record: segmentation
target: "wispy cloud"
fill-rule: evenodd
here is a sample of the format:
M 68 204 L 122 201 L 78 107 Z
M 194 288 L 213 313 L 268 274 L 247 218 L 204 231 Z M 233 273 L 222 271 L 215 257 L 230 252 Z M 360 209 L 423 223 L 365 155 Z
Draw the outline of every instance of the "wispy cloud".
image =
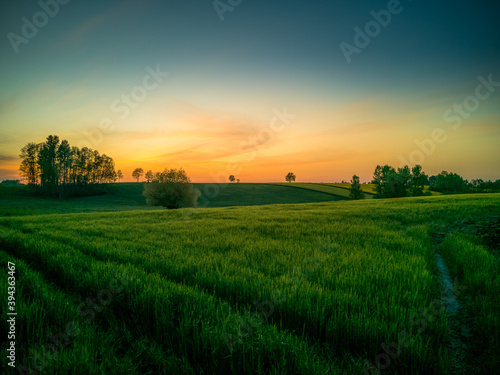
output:
M 102 13 L 97 14 L 92 17 L 88 18 L 83 21 L 71 31 L 63 41 L 63 44 L 70 44 L 81 43 L 82 40 L 88 37 L 93 32 L 99 29 L 104 25 L 111 24 L 116 21 L 116 19 L 122 16 L 130 11 L 136 2 L 132 0 L 124 1 Z
M 8 162 L 18 160 L 18 158 L 17 156 L 5 155 L 1 155 L 0 153 L 0 161 L 4 162 Z

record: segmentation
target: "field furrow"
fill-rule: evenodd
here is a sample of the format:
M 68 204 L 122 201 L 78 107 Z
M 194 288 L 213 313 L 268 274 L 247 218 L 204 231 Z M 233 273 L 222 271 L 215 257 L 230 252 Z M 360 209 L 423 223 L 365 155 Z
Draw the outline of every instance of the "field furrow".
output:
M 170 369 L 175 373 L 251 373 L 257 371 L 263 373 L 295 373 L 361 373 L 387 353 L 391 354 L 388 373 L 445 373 L 450 369 L 448 321 L 434 306 L 440 297 L 439 280 L 431 234 L 433 230 L 459 222 L 466 222 L 499 210 L 500 202 L 489 195 L 467 199 L 467 207 L 463 205 L 463 197 L 430 197 L 401 200 L 345 202 L 224 208 L 200 210 L 51 215 L 0 219 L 0 244 L 9 256 L 27 263 L 42 279 L 35 282 L 61 292 L 61 300 L 77 308 L 83 302 L 77 318 L 84 321 L 92 317 L 90 337 L 126 338 L 108 345 L 117 356 L 127 358 L 129 368 Z M 94 301 L 109 294 L 111 280 L 123 279 L 125 286 L 105 309 Z M 46 307 L 48 300 L 42 300 L 39 311 L 57 312 Z M 141 348 L 137 358 L 128 351 L 133 345 Z M 88 358 L 97 358 L 91 350 Z M 150 359 L 158 351 L 162 354 Z

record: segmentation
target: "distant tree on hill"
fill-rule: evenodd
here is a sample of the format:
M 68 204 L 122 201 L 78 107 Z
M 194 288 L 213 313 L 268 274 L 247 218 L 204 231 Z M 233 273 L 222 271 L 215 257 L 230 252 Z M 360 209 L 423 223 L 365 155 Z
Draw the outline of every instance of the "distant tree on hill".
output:
M 123 177 L 123 174 L 121 170 L 118 170 L 117 172 L 117 176 L 119 183 L 120 181 Z
M 234 175 L 230 175 L 229 178 L 229 180 L 230 182 L 234 182 L 235 180 L 235 176 Z
M 145 174 L 146 181 L 148 182 L 148 183 L 152 181 L 154 177 L 154 174 L 152 170 L 148 170 Z
M 290 183 L 291 182 L 295 182 L 296 178 L 295 174 L 291 172 L 290 172 L 285 176 L 285 180 Z
M 200 191 L 194 188 L 194 187 L 186 173 L 183 169 L 166 169 L 162 172 L 157 172 L 151 182 L 145 185 L 143 194 L 146 198 L 147 205 L 162 206 L 166 208 L 173 209 L 188 207 L 195 207 L 197 200 L 200 195 Z
M 364 195 L 361 190 L 360 181 L 359 177 L 357 175 L 353 175 L 351 182 L 350 192 L 349 195 L 351 199 L 356 200 L 363 199 Z
M 240 181 L 240 179 L 237 179 L 237 183 L 241 182 Z
M 141 178 L 144 174 L 144 172 L 142 168 L 137 168 L 133 171 L 132 176 L 132 177 L 137 179 L 137 182 L 139 182 L 140 176 Z

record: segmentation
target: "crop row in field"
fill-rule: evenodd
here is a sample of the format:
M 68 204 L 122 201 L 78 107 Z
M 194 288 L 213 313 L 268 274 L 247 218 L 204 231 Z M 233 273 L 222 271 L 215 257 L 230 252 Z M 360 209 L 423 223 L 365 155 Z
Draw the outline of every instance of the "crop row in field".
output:
M 94 311 L 93 329 L 81 336 L 83 347 L 89 346 L 100 337 L 109 338 L 104 343 L 111 359 L 124 357 L 126 365 L 138 372 L 215 373 L 363 373 L 365 358 L 375 364 L 384 352 L 381 344 L 397 342 L 403 331 L 411 338 L 411 345 L 398 348 L 398 355 L 390 358 L 389 373 L 446 373 L 449 363 L 446 347 L 448 326 L 444 315 L 435 316 L 423 333 L 418 324 L 420 311 L 429 307 L 439 294 L 431 235 L 431 225 L 471 219 L 500 209 L 499 195 L 432 197 L 398 200 L 322 203 L 303 205 L 236 207 L 222 209 L 58 215 L 0 219 L 0 244 L 9 257 L 19 259 L 35 276 L 32 283 L 20 275 L 18 283 L 48 297 L 39 301 L 27 298 L 25 306 L 33 306 L 34 315 L 26 316 L 26 335 L 19 341 L 28 342 L 19 354 L 23 363 L 33 362 L 28 349 L 46 344 L 43 313 L 53 311 L 49 306 L 52 292 L 75 316 L 65 312 L 61 321 L 86 320 L 76 314 L 79 305 L 88 298 L 95 299 L 118 275 L 128 286 L 102 311 Z M 68 355 L 52 359 L 47 366 L 69 368 L 76 354 L 68 350 Z M 104 370 L 113 365 L 89 347 L 84 358 L 95 359 Z M 128 349 L 135 346 L 141 348 L 135 358 Z M 53 329 L 62 329 L 62 322 Z

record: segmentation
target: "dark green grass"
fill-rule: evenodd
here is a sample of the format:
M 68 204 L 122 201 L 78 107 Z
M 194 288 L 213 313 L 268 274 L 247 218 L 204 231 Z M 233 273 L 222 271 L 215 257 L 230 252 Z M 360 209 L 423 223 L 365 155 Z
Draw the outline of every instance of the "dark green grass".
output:
M 201 207 L 217 207 L 240 206 L 266 205 L 273 204 L 308 203 L 342 200 L 344 197 L 324 193 L 319 191 L 308 189 L 295 189 L 289 186 L 278 184 L 248 183 L 230 183 L 226 184 L 194 184 L 202 192 L 202 196 L 199 198 L 198 202 Z
M 403 348 L 384 373 L 449 373 L 449 357 L 447 351 L 447 324 L 445 315 L 435 316 L 421 333 L 412 316 L 426 310 L 440 294 L 431 233 L 433 227 L 474 220 L 500 211 L 500 194 L 331 202 L 296 205 L 123 212 L 0 218 L 0 246 L 9 257 L 23 263 L 41 277 L 19 274 L 34 281 L 30 287 L 48 295 L 32 308 L 35 314 L 25 318 L 25 329 L 38 333 L 32 345 L 44 345 L 44 322 L 36 314 L 54 313 L 50 296 L 57 293 L 58 307 L 67 302 L 74 311 L 79 301 L 95 297 L 116 274 L 126 278 L 128 286 L 121 296 L 95 319 L 96 331 L 88 331 L 82 343 L 83 357 L 105 372 L 118 357 L 137 374 L 148 369 L 156 373 L 248 374 L 361 374 L 365 358 L 373 362 L 382 351 L 381 344 L 395 342 L 402 331 L 407 332 L 413 340 L 411 346 Z M 255 321 L 256 304 L 267 300 L 274 301 L 273 312 L 264 319 Z M 109 357 L 101 357 L 91 348 L 93 337 L 113 338 L 101 344 Z M 69 354 L 53 362 L 65 374 L 75 359 Z M 132 356 L 129 347 L 138 347 L 137 358 Z M 75 319 L 70 314 L 62 313 L 61 320 Z M 486 304 L 484 314 L 497 314 Z M 234 344 L 234 353 L 229 350 L 227 341 Z M 106 373 L 124 373 L 118 368 Z
M 18 186 L 8 186 L 0 184 L 0 217 L 13 216 L 36 215 L 62 213 L 97 212 L 102 212 L 159 209 L 155 207 L 148 207 L 142 194 L 143 184 L 122 183 L 124 184 L 111 184 L 107 185 L 108 194 L 86 197 L 81 197 L 65 199 L 45 198 L 33 195 L 30 191 L 29 187 L 24 185 Z
M 119 183 L 106 185 L 107 194 L 89 197 L 72 198 L 63 200 L 38 197 L 31 195 L 28 186 L 9 186 L 0 184 L 0 217 L 49 214 L 60 213 L 101 212 L 138 210 L 156 210 L 161 208 L 147 206 L 145 198 L 142 194 L 144 187 L 144 183 Z M 245 206 L 296 203 L 310 203 L 339 200 L 343 198 L 307 189 L 293 189 L 275 184 L 258 184 L 228 183 L 226 184 L 194 184 L 196 188 L 200 190 L 202 194 L 198 201 L 199 207 L 214 207 Z
M 330 184 L 316 183 L 284 183 L 279 185 L 292 187 L 317 191 L 332 195 L 337 196 L 341 199 L 350 199 L 350 186 L 347 188 L 342 187 L 334 186 Z M 363 199 L 369 199 L 373 198 L 373 194 L 363 193 Z

